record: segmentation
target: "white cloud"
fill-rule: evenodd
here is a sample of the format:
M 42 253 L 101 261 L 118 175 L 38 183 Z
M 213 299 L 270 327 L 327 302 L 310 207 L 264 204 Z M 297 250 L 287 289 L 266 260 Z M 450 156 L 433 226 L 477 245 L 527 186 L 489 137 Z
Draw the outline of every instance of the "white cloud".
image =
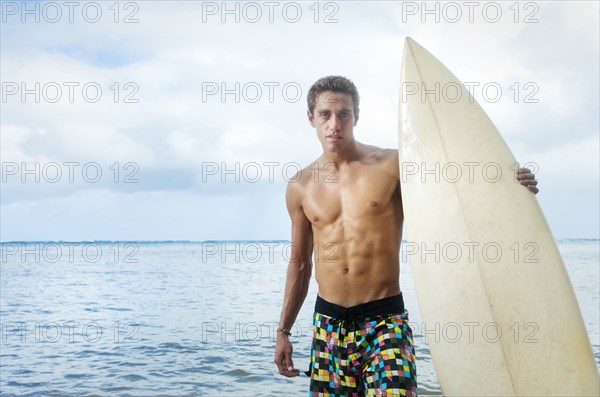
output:
M 600 179 L 600 171 L 598 166 L 600 161 L 600 142 L 598 136 L 589 136 L 589 137 L 575 141 L 562 145 L 555 145 L 540 153 L 535 153 L 531 156 L 535 158 L 540 167 L 539 178 L 545 179 L 550 183 L 555 183 L 558 188 L 571 189 L 583 188 L 591 191 L 598 190 L 598 182 Z
M 106 199 L 106 212 L 118 212 L 119 204 L 138 214 L 130 230 L 154 230 L 165 239 L 210 234 L 210 225 L 199 221 L 194 228 L 169 229 L 149 215 L 159 213 L 171 205 L 179 208 L 172 215 L 185 219 L 184 214 L 210 207 L 204 214 L 219 214 L 234 226 L 215 232 L 214 238 L 228 238 L 227 229 L 251 238 L 262 235 L 256 228 L 266 213 L 247 210 L 258 202 L 279 205 L 285 186 L 278 168 L 278 185 L 204 183 L 201 164 L 208 162 L 249 164 L 270 162 L 307 164 L 321 153 L 319 144 L 305 116 L 305 98 L 309 85 L 324 74 L 342 74 L 355 80 L 361 94 L 361 115 L 355 135 L 362 142 L 396 148 L 397 108 L 403 39 L 409 34 L 439 58 L 464 81 L 496 82 L 504 89 L 502 100 L 495 104 L 482 100 L 480 91 L 476 95 L 520 160 L 540 162 L 543 184 L 549 189 L 566 183 L 574 189 L 586 189 L 590 179 L 569 176 L 568 165 L 560 166 L 556 158 L 577 168 L 596 169 L 592 186 L 598 186 L 598 3 L 536 2 L 538 24 L 514 23 L 513 2 L 502 3 L 503 20 L 491 24 L 475 13 L 475 23 L 446 21 L 422 23 L 419 16 L 402 15 L 402 7 L 423 2 L 336 2 L 337 8 L 321 9 L 316 24 L 313 3 L 301 3 L 303 15 L 299 23 L 287 23 L 277 7 L 271 24 L 265 7 L 260 22 L 220 22 L 221 15 L 203 15 L 201 2 L 139 2 L 138 24 L 113 23 L 110 9 L 100 23 L 22 23 L 16 18 L 2 25 L 2 82 L 65 82 L 97 82 L 104 91 L 99 103 L 88 103 L 79 95 L 73 103 L 21 102 L 17 94 L 2 104 L 1 161 L 97 161 L 107 165 L 131 161 L 139 164 L 141 182 L 132 186 L 102 185 L 104 197 L 88 184 L 58 186 L 6 184 L 3 188 L 3 239 L 27 235 L 28 229 L 15 220 L 7 229 L 4 215 L 21 214 L 38 223 L 47 239 L 59 238 L 68 231 L 81 238 L 110 238 L 110 225 L 103 229 L 92 226 L 103 218 L 94 216 L 90 224 L 73 221 L 76 228 L 45 228 L 52 220 L 40 214 L 44 208 L 60 208 L 60 213 L 75 214 L 78 200 L 94 205 Z M 220 95 L 203 96 L 203 83 L 223 83 L 229 88 L 254 82 L 264 88 L 257 104 L 242 98 L 237 104 L 229 94 L 222 102 Z M 285 83 L 298 84 L 303 91 L 299 102 L 288 102 L 280 90 Z M 536 82 L 538 103 L 523 103 L 525 82 Z M 287 216 L 284 210 L 271 220 L 285 234 L 269 238 L 287 238 Z M 548 210 L 562 207 L 565 197 L 544 198 Z M 522 100 L 515 102 L 509 88 L 518 81 Z M 576 215 L 597 229 L 597 223 L 585 216 L 588 207 L 582 207 Z M 264 82 L 278 83 L 271 103 Z M 532 10 L 519 3 L 521 19 Z M 119 103 L 115 103 L 113 86 L 119 82 Z M 321 23 L 327 14 L 337 19 L 338 23 Z M 139 103 L 122 103 L 128 93 Z M 560 217 L 551 217 L 558 227 L 567 222 Z M 569 226 L 565 235 L 576 236 L 577 230 Z M 136 87 L 124 88 L 126 82 L 134 82 Z M 589 194 L 597 198 L 597 189 Z

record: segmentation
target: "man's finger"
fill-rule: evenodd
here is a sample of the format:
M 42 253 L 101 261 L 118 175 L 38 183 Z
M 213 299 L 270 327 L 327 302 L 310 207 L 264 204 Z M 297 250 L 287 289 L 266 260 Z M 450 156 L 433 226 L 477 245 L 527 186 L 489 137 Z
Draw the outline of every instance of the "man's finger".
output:
M 535 175 L 530 173 L 529 174 L 525 174 L 521 173 L 523 174 L 518 174 L 517 177 L 518 180 L 530 180 L 535 179 Z
M 538 184 L 538 181 L 534 179 L 532 180 L 527 179 L 529 180 L 523 180 L 519 182 L 521 185 L 526 186 L 534 186 Z
M 279 364 L 277 365 L 280 374 L 287 377 L 292 377 L 299 376 L 299 370 L 295 369 L 292 368 L 291 370 L 288 368 L 286 368 L 284 363 L 281 363 L 281 365 Z
M 285 359 L 285 363 L 287 371 L 294 371 L 293 361 L 292 360 L 291 355 L 286 355 Z
M 276 357 L 274 361 L 275 365 L 276 364 L 278 371 L 281 375 L 290 376 L 286 373 L 288 372 L 285 363 L 285 358 L 282 353 L 282 355 Z
M 288 375 L 286 376 L 292 376 L 290 377 L 299 376 L 300 372 L 299 370 L 294 368 L 291 352 L 285 355 L 285 364 Z
M 537 185 L 537 181 L 533 180 L 535 181 L 524 181 L 520 182 L 521 185 L 526 187 L 527 189 L 536 194 L 540 191 L 539 190 L 536 186 Z
M 285 358 L 283 357 L 278 357 L 274 362 L 276 365 L 279 373 L 284 376 L 288 377 L 292 377 L 299 376 L 299 370 L 293 369 L 293 365 L 291 365 L 291 370 L 290 367 L 287 363 Z
M 292 376 L 285 366 L 285 363 L 281 362 L 277 362 L 276 364 L 278 369 L 278 372 L 282 375 L 287 377 L 291 377 Z
M 280 374 L 283 374 L 285 372 L 283 364 L 280 362 L 276 362 L 276 365 Z

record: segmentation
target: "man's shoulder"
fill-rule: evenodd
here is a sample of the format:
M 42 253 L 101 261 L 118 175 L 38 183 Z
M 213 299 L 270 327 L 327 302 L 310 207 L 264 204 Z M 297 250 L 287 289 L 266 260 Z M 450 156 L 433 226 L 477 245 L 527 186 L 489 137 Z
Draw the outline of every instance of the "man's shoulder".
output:
M 288 179 L 288 187 L 294 187 L 299 188 L 304 186 L 311 181 L 312 173 L 316 170 L 324 168 L 321 159 L 322 158 L 317 158 L 302 169 L 296 172 L 297 173 Z
M 377 146 L 371 145 L 362 144 L 365 155 L 365 158 L 373 160 L 382 161 L 398 161 L 398 150 L 389 148 L 382 148 Z

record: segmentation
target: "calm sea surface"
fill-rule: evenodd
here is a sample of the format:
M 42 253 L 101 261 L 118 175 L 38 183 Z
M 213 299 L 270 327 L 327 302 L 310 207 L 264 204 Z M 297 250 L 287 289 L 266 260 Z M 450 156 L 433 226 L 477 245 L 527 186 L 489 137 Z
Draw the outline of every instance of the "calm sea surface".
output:
M 282 301 L 288 246 L 285 241 L 215 242 L 158 242 L 2 243 L 0 310 L 2 327 L 0 392 L 4 395 L 196 396 L 307 396 L 308 377 L 289 379 L 277 375 L 273 362 L 274 336 Z M 600 266 L 598 240 L 561 240 L 559 245 L 582 310 L 596 359 L 600 363 Z M 440 392 L 428 349 L 418 325 L 421 321 L 409 264 L 401 266 L 401 285 L 414 329 L 419 386 L 422 394 Z M 293 331 L 295 366 L 303 370 L 308 368 L 311 334 L 311 317 L 316 295 L 314 279 Z

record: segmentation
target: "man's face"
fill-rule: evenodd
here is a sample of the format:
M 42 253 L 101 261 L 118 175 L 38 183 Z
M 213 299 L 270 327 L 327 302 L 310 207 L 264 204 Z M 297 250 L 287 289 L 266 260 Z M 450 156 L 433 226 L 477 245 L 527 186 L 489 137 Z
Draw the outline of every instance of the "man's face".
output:
M 335 152 L 340 152 L 350 143 L 354 141 L 353 128 L 356 124 L 359 116 L 354 114 L 354 109 L 352 97 L 348 94 L 326 91 L 318 95 L 314 110 L 312 114 L 308 110 L 308 118 L 310 123 L 316 130 L 324 151 Z

